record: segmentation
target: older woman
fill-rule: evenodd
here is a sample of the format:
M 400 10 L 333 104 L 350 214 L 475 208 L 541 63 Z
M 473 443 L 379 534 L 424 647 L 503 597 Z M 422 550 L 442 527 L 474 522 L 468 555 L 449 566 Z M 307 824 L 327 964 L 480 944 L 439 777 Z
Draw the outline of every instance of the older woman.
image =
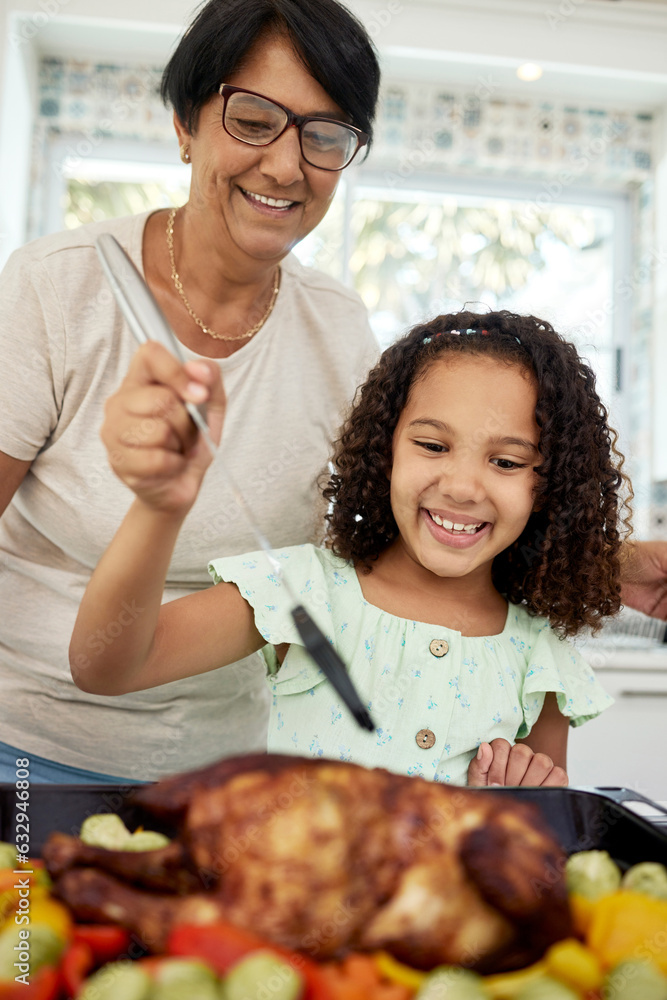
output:
M 183 37 L 164 73 L 163 94 L 172 104 L 182 159 L 192 165 L 191 195 L 183 208 L 96 224 L 35 241 L 13 255 L 0 278 L 0 349 L 3 361 L 0 442 L 0 684 L 0 780 L 13 780 L 17 758 L 29 758 L 33 781 L 148 780 L 231 754 L 264 748 L 267 718 L 266 687 L 259 659 L 253 656 L 230 668 L 135 695 L 104 699 L 82 693 L 70 681 L 67 648 L 79 601 L 88 577 L 131 502 L 131 495 L 109 470 L 99 434 L 105 400 L 117 389 L 137 347 L 115 306 L 97 260 L 93 241 L 103 230 L 114 234 L 143 272 L 189 358 L 218 359 L 228 399 L 223 463 L 245 487 L 258 519 L 276 547 L 305 542 L 316 532 L 316 482 L 343 409 L 374 358 L 375 346 L 360 298 L 331 279 L 301 266 L 289 252 L 326 215 L 342 171 L 370 138 L 380 75 L 371 43 L 361 25 L 334 0 L 209 0 Z M 218 465 L 210 474 L 182 535 L 171 566 L 165 600 L 207 586 L 206 565 L 211 555 L 240 553 L 256 547 Z M 87 640 L 90 662 L 143 613 L 130 591 L 121 614 Z M 139 435 L 144 446 L 156 432 L 141 384 L 136 393 Z M 152 371 L 143 371 L 143 385 L 155 382 Z

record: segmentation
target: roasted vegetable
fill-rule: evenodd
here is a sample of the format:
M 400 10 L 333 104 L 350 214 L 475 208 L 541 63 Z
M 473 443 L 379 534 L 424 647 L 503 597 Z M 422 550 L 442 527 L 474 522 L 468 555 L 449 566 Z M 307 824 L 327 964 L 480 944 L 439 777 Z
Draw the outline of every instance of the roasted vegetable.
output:
M 72 932 L 72 918 L 68 909 L 61 903 L 44 892 L 35 896 L 30 902 L 30 922 L 29 927 L 31 935 L 37 925 L 44 925 L 53 931 L 64 944 L 70 937 Z
M 485 977 L 484 984 L 487 994 L 493 1000 L 512 1000 L 524 989 L 535 982 L 543 979 L 546 974 L 546 967 L 543 960 L 526 968 L 511 972 Z
M 16 846 L 5 842 L 0 842 L 0 869 L 14 869 L 17 867 L 18 857 L 16 849 Z
M 89 815 L 82 825 L 80 833 L 80 838 L 82 842 L 90 846 L 100 847 L 110 850 L 133 851 L 139 852 L 159 849 L 169 844 L 169 838 L 162 834 L 155 831 L 138 830 L 131 834 L 121 819 L 115 813 Z
M 60 962 L 60 973 L 67 997 L 77 997 L 88 975 L 92 972 L 95 964 L 92 951 L 86 943 L 74 941 L 67 949 Z
M 273 1000 L 296 1000 L 302 995 L 304 983 L 302 977 L 289 965 L 275 954 L 269 951 L 255 951 L 236 964 L 224 979 L 224 1000 L 261 1000 L 269 994 Z
M 591 900 L 596 900 L 605 895 L 615 892 L 621 884 L 621 872 L 619 868 L 606 851 L 591 850 L 574 854 L 568 859 L 566 866 L 566 880 L 568 892 L 581 895 Z
M 599 900 L 595 905 L 592 922 L 587 937 L 587 943 L 599 958 L 603 967 L 609 969 L 627 959 L 644 959 L 654 962 L 663 972 L 667 972 L 667 902 L 654 899 L 648 896 L 630 891 L 621 891 Z
M 218 979 L 210 968 L 199 961 L 182 959 L 165 959 L 155 966 L 154 982 L 148 1000 L 220 1000 L 221 996 Z M 271 996 L 277 1000 L 281 999 L 271 991 Z M 252 993 L 248 993 L 248 1000 L 252 997 Z
M 50 966 L 43 966 L 38 972 L 30 975 L 29 981 L 0 981 L 0 1000 L 61 1000 L 61 977 L 58 969 Z
M 667 1000 L 667 978 L 652 963 L 640 960 L 630 960 L 617 965 L 605 978 L 603 988 L 603 995 L 606 1000 Z
M 420 987 L 414 1000 L 488 1000 L 489 994 L 485 991 L 484 980 L 479 975 L 459 967 L 449 967 L 443 966 L 430 973 Z
M 130 934 L 123 928 L 114 925 L 76 924 L 73 928 L 73 943 L 81 943 L 90 948 L 96 967 L 118 959 L 129 950 L 131 939 Z
M 552 946 L 546 953 L 544 961 L 548 973 L 560 981 L 580 992 L 585 992 L 598 989 L 602 981 L 602 970 L 596 955 L 579 941 L 575 939 L 566 939 Z
M 82 824 L 79 836 L 82 842 L 91 846 L 103 847 L 110 850 L 121 849 L 124 843 L 130 836 L 130 832 L 119 816 L 113 813 L 95 814 L 88 817 Z
M 399 962 L 386 952 L 378 952 L 375 956 L 376 966 L 381 976 L 391 982 L 397 983 L 416 991 L 421 987 L 428 975 L 422 971 L 416 970 L 411 967 Z
M 633 866 L 624 874 L 621 884 L 621 888 L 645 894 L 663 900 L 667 900 L 667 869 L 664 865 L 653 862 L 643 862 Z
M 307 989 L 304 1000 L 380 1000 L 413 1000 L 415 990 L 393 978 L 387 978 L 378 965 L 377 955 L 350 953 L 342 961 L 332 962 L 319 967 L 322 976 L 320 982 L 308 982 Z M 426 978 L 426 974 L 421 973 L 422 980 Z
M 124 1000 L 149 1000 L 152 987 L 152 980 L 146 971 L 141 968 L 139 964 L 127 961 L 108 964 L 101 969 L 88 979 L 76 1000 Z
M 163 834 L 156 831 L 141 830 L 135 832 L 129 836 L 122 846 L 122 850 L 140 852 L 158 850 L 167 846 L 170 842 L 169 838 Z
M 30 924 L 28 929 L 16 926 L 13 922 L 6 926 L 0 934 L 0 981 L 15 981 L 16 977 L 22 974 L 29 978 L 44 966 L 56 966 L 65 947 L 65 941 L 56 932 L 46 925 Z
M 555 979 L 548 977 L 544 977 L 525 987 L 520 993 L 516 994 L 516 1000 L 580 1000 L 580 994 L 574 991 L 563 983 Z

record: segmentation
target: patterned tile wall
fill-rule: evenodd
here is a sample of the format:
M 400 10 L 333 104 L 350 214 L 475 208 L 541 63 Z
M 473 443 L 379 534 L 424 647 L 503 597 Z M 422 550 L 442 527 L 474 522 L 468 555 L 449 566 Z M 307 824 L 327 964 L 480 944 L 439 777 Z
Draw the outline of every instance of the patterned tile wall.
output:
M 404 162 L 421 170 L 462 167 L 483 173 L 502 172 L 538 177 L 566 172 L 576 178 L 593 178 L 618 186 L 641 183 L 651 177 L 654 131 L 652 113 L 646 109 L 626 110 L 580 104 L 505 99 L 478 85 L 474 93 L 446 89 L 432 84 L 390 82 L 383 92 L 372 158 L 373 166 L 386 165 L 398 170 Z M 39 127 L 62 132 L 92 131 L 114 137 L 170 140 L 173 135 L 170 112 L 163 107 L 159 95 L 160 67 L 131 67 L 44 57 L 40 67 Z
M 475 93 L 444 89 L 440 86 L 392 82 L 384 91 L 373 160 L 394 165 L 406 157 L 421 161 L 419 169 L 464 168 L 483 173 L 505 173 L 536 177 L 566 175 L 565 183 L 583 179 L 601 180 L 607 185 L 621 186 L 645 181 L 651 175 L 654 135 L 653 114 L 647 109 L 623 110 L 595 105 L 507 99 L 478 86 Z
M 54 58 L 43 58 L 40 64 L 39 95 L 39 123 L 42 128 L 65 133 L 92 133 L 119 138 L 133 138 L 166 140 L 173 137 L 171 114 L 163 105 L 159 94 L 161 67 L 132 67 Z

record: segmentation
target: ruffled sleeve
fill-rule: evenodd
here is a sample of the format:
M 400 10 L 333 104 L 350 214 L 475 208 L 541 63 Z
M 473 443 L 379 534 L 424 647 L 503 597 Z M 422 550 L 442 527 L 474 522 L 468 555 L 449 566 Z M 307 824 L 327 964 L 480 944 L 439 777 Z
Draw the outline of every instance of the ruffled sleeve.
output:
M 531 647 L 522 690 L 522 701 L 524 720 L 517 734 L 517 738 L 525 738 L 530 732 L 542 710 L 546 693 L 554 692 L 557 697 L 558 706 L 562 714 L 568 718 L 571 726 L 578 726 L 596 717 L 613 703 L 613 699 L 604 689 L 589 666 L 574 647 L 567 641 L 559 638 L 544 619 L 534 619 Z
M 215 583 L 228 582 L 235 583 L 241 594 L 253 608 L 255 625 L 268 644 L 261 652 L 270 674 L 276 673 L 279 669 L 273 646 L 286 643 L 304 646 L 291 615 L 294 602 L 274 572 L 265 554 L 260 551 L 237 556 L 217 558 L 209 562 L 208 571 Z M 273 550 L 291 587 L 329 641 L 333 641 L 332 610 L 329 599 L 326 563 L 329 553 L 310 544 Z

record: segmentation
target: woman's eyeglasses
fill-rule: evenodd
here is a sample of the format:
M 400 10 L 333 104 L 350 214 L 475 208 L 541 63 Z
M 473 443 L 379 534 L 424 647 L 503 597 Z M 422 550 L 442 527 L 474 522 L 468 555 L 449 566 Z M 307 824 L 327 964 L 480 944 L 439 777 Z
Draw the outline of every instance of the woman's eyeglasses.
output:
M 367 144 L 369 136 L 355 127 L 330 118 L 297 115 L 284 106 L 251 91 L 224 84 L 218 89 L 223 99 L 222 123 L 226 133 L 245 143 L 255 146 L 264 146 L 276 141 L 291 125 L 298 128 L 301 152 L 305 161 L 311 165 L 323 170 L 338 171 L 348 166 L 360 148 Z

